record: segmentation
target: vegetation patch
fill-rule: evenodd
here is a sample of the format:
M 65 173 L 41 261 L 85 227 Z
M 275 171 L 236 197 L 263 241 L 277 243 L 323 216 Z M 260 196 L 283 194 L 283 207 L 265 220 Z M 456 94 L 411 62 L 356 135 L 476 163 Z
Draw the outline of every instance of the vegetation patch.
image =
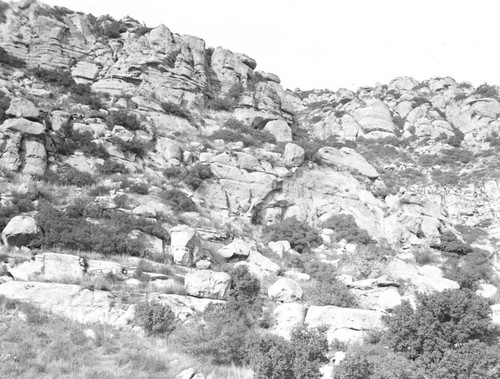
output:
M 264 227 L 263 232 L 266 240 L 271 241 L 280 241 L 284 240 L 288 241 L 293 249 L 300 253 L 304 253 L 309 251 L 313 248 L 319 246 L 322 242 L 318 231 L 305 222 L 301 221 L 294 217 L 290 217 L 280 223 Z

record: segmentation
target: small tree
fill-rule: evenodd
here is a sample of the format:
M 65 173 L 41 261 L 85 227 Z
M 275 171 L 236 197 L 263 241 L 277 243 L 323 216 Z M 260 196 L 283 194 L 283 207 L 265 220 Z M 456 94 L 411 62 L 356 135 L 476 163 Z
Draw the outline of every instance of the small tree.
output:
M 155 335 L 170 334 L 175 327 L 175 323 L 176 319 L 175 315 L 169 306 L 155 301 L 147 302 L 149 301 L 142 301 L 135 305 L 135 318 L 138 324 L 142 326 L 148 334 Z

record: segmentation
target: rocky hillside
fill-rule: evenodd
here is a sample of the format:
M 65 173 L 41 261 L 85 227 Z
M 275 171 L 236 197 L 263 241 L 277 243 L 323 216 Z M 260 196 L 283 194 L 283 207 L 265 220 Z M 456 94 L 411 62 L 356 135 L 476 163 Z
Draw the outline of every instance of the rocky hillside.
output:
M 407 300 L 418 310 L 420 295 L 461 290 L 478 293 L 487 303 L 493 322 L 500 323 L 498 240 L 500 236 L 500 167 L 497 163 L 500 143 L 500 98 L 498 86 L 484 84 L 477 87 L 448 78 L 435 78 L 422 82 L 403 77 L 373 88 L 301 91 L 284 89 L 277 75 L 257 70 L 257 62 L 247 55 L 205 45 L 201 38 L 173 33 L 164 24 L 151 29 L 133 18 L 115 20 L 111 16 L 97 17 L 29 0 L 9 4 L 0 1 L 0 227 L 2 234 L 0 296 L 33 303 L 42 309 L 84 323 L 103 323 L 142 332 L 140 299 L 171 309 L 176 330 L 195 329 L 210 322 L 209 314 L 216 309 L 257 309 L 244 325 L 294 340 L 294 326 L 326 327 L 330 359 L 381 326 Z M 217 365 L 245 361 L 241 356 L 228 354 L 211 358 Z M 334 359 L 321 360 L 323 377 L 332 377 Z M 201 351 L 188 347 L 190 355 L 210 356 L 213 346 Z M 203 378 L 202 369 L 190 371 L 181 378 Z M 257 378 L 270 377 L 259 373 L 259 363 L 249 362 Z

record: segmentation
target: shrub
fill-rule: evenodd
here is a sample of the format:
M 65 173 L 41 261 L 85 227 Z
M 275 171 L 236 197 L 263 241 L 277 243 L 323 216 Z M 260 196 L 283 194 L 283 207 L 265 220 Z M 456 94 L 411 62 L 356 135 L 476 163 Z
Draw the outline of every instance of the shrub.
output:
M 499 98 L 499 94 L 497 89 L 495 86 L 491 86 L 485 83 L 481 85 L 473 92 L 473 95 L 476 95 L 480 97 L 491 98 L 497 99 Z
M 356 296 L 352 294 L 345 284 L 337 280 L 332 281 L 319 281 L 304 288 L 304 301 L 311 305 L 324 306 L 330 305 L 348 308 L 357 308 L 358 304 Z
M 128 130 L 132 131 L 141 130 L 143 129 L 139 118 L 135 114 L 125 111 L 114 111 L 109 113 L 106 119 L 106 123 L 111 130 L 116 124 L 122 126 Z
M 260 281 L 252 275 L 245 266 L 237 266 L 231 272 L 231 285 L 227 303 L 227 310 L 233 314 L 239 319 L 244 321 L 247 325 L 251 326 L 260 315 L 261 307 L 258 297 L 260 289 Z
M 396 308 L 391 316 L 383 316 L 382 320 L 387 327 L 387 333 L 384 340 L 395 352 L 400 352 L 408 358 L 414 360 L 418 360 L 428 367 L 432 364 L 440 361 L 447 351 L 456 349 L 471 340 L 490 344 L 496 342 L 499 334 L 498 328 L 494 326 L 490 317 L 490 308 L 487 301 L 469 290 L 444 290 L 446 291 L 427 294 L 417 294 L 415 311 L 407 301 Z
M 135 138 L 129 141 L 126 141 L 117 137 L 113 137 L 115 138 L 111 138 L 111 142 L 119 147 L 122 151 L 134 154 L 138 157 L 141 158 L 145 156 L 147 151 L 147 146 L 146 144 L 135 139 Z
M 183 175 L 182 180 L 189 187 L 194 190 L 198 189 L 204 180 L 209 179 L 213 176 L 210 166 L 198 163 L 192 167 Z
M 437 183 L 443 186 L 450 185 L 457 185 L 460 181 L 460 177 L 453 171 L 432 170 L 431 175 L 432 179 Z
M 85 172 L 80 171 L 75 168 L 71 166 L 60 166 L 57 172 L 47 170 L 45 174 L 41 179 L 47 182 L 56 184 L 61 185 L 73 185 L 79 187 L 89 186 L 95 184 L 95 179 L 92 174 Z
M 308 252 L 312 248 L 319 246 L 322 242 L 318 231 L 307 224 L 306 222 L 297 220 L 295 217 L 291 217 L 278 224 L 266 226 L 263 231 L 268 241 L 276 241 L 285 240 L 290 242 L 291 247 L 300 253 Z
M 174 313 L 169 306 L 155 301 L 141 301 L 135 305 L 135 319 L 138 324 L 143 327 L 148 334 L 155 335 L 167 335 L 171 333 L 175 327 L 176 318 Z
M 4 64 L 11 67 L 16 68 L 22 68 L 26 65 L 25 61 L 10 54 L 4 49 L 0 46 L 0 64 Z M 0 1 L 0 21 L 1 23 L 2 15 L 1 10 L 2 4 Z
M 240 83 L 235 83 L 228 91 L 228 92 L 221 97 L 214 98 L 207 101 L 207 107 L 214 110 L 221 111 L 231 111 L 235 109 L 239 104 L 240 98 L 244 91 L 244 86 Z
M 291 342 L 295 352 L 293 368 L 294 374 L 296 379 L 306 379 L 321 378 L 321 374 L 319 370 L 322 365 L 328 362 L 325 352 L 328 350 L 328 344 L 324 329 L 314 328 L 307 328 L 305 325 L 294 329 L 291 334 Z
M 269 334 L 265 334 L 260 336 L 256 336 L 253 340 L 249 341 L 248 354 L 249 365 L 254 370 L 254 379 L 266 379 L 270 378 L 277 379 L 289 379 L 294 378 L 293 366 L 294 358 L 294 349 L 290 342 L 280 336 Z
M 8 118 L 6 114 L 7 109 L 10 107 L 10 99 L 6 96 L 4 94 L 1 90 L 0 93 L 0 124 L 1 124 Z
M 39 80 L 47 84 L 53 85 L 64 89 L 68 91 L 76 87 L 76 83 L 72 77 L 71 72 L 66 70 L 54 70 L 38 67 L 36 68 L 30 69 L 30 73 L 34 76 Z
M 444 267 L 444 276 L 459 283 L 460 287 L 475 290 L 476 290 L 480 281 L 488 281 L 491 277 L 493 273 L 491 265 L 489 261 L 489 254 L 488 252 L 477 249 L 466 255 L 464 259 L 460 259 L 455 256 L 450 256 L 447 260 Z
M 99 173 L 104 175 L 119 174 L 128 174 L 129 171 L 124 164 L 111 160 L 107 159 L 103 164 L 98 166 L 98 171 Z
M 190 112 L 182 107 L 182 106 L 172 103 L 168 102 L 161 102 L 161 107 L 165 113 L 182 118 L 183 118 L 189 121 L 193 118 Z
M 468 254 L 472 252 L 472 247 L 466 244 L 459 240 L 453 232 L 448 231 L 441 234 L 440 239 L 440 244 L 438 247 L 438 249 L 444 252 L 449 253 L 461 255 Z
M 63 155 L 72 155 L 76 150 L 80 150 L 86 156 L 107 159 L 109 154 L 103 146 L 94 142 L 94 138 L 91 132 L 86 131 L 84 132 L 73 130 L 73 122 L 70 122 L 62 125 L 61 129 L 56 132 L 54 141 L 57 153 Z
M 182 212 L 192 212 L 196 211 L 196 206 L 192 200 L 192 199 L 187 196 L 184 192 L 174 189 L 168 190 L 161 191 L 159 195 L 161 199 L 165 204 L 170 206 L 175 213 Z
M 337 241 L 344 239 L 349 243 L 353 243 L 366 245 L 371 244 L 375 242 L 369 235 L 367 231 L 358 227 L 353 216 L 344 214 L 340 214 L 336 215 L 333 215 L 326 220 L 322 225 L 322 227 L 334 230 Z

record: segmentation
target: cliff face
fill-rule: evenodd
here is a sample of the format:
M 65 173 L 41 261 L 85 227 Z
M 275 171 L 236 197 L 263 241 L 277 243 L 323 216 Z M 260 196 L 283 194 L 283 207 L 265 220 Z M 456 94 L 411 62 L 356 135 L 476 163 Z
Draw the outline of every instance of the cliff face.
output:
M 52 8 L 36 1 L 27 0 L 13 4 L 5 10 L 0 28 L 0 45 L 9 53 L 25 61 L 27 66 L 70 71 L 76 83 L 89 85 L 95 93 L 108 94 L 110 111 L 128 109 L 142 119 L 145 129 L 124 137 L 122 129 L 104 130 L 104 115 L 49 96 L 51 89 L 32 78 L 4 70 L 3 90 L 20 110 L 4 123 L 2 164 L 14 172 L 43 174 L 48 165 L 52 170 L 64 162 L 90 172 L 97 162 L 77 156 L 59 156 L 50 148 L 57 144 L 55 132 L 69 117 L 78 121 L 76 127 L 91 131 L 98 142 L 107 148 L 114 160 L 122 162 L 133 172 L 147 171 L 157 177 L 162 169 L 178 165 L 187 166 L 200 162 L 211 167 L 216 179 L 207 181 L 191 196 L 216 219 L 232 219 L 255 225 L 275 223 L 293 215 L 316 225 L 333 214 L 343 213 L 352 214 L 358 224 L 376 238 L 384 238 L 395 245 L 437 244 L 441 233 L 457 224 L 485 228 L 495 237 L 498 226 L 498 182 L 494 164 L 499 126 L 500 105 L 496 86 L 482 86 L 476 89 L 466 83 L 456 83 L 452 78 L 438 78 L 419 83 L 410 78 L 397 78 L 387 85 L 353 90 L 293 92 L 283 89 L 277 76 L 256 70 L 257 64 L 251 57 L 221 48 L 207 48 L 201 38 L 173 33 L 164 25 L 151 29 L 130 18 L 120 21 L 77 13 L 61 8 Z M 216 143 L 207 148 L 199 144 L 232 117 L 254 128 L 269 131 L 279 143 L 297 142 L 286 149 L 256 142 L 256 146 Z M 116 137 L 152 141 L 153 148 L 141 157 L 116 148 L 111 141 Z M 175 104 L 193 116 L 187 120 L 165 112 L 161 103 Z M 211 104 L 231 98 L 237 101 L 231 109 L 217 112 Z M 26 107 L 33 107 L 39 114 L 46 114 L 52 125 L 40 123 L 42 117 L 28 117 Z M 315 158 L 304 163 L 302 147 L 315 152 Z M 36 123 L 35 132 L 28 127 L 28 122 Z M 36 107 L 25 97 L 35 98 Z

